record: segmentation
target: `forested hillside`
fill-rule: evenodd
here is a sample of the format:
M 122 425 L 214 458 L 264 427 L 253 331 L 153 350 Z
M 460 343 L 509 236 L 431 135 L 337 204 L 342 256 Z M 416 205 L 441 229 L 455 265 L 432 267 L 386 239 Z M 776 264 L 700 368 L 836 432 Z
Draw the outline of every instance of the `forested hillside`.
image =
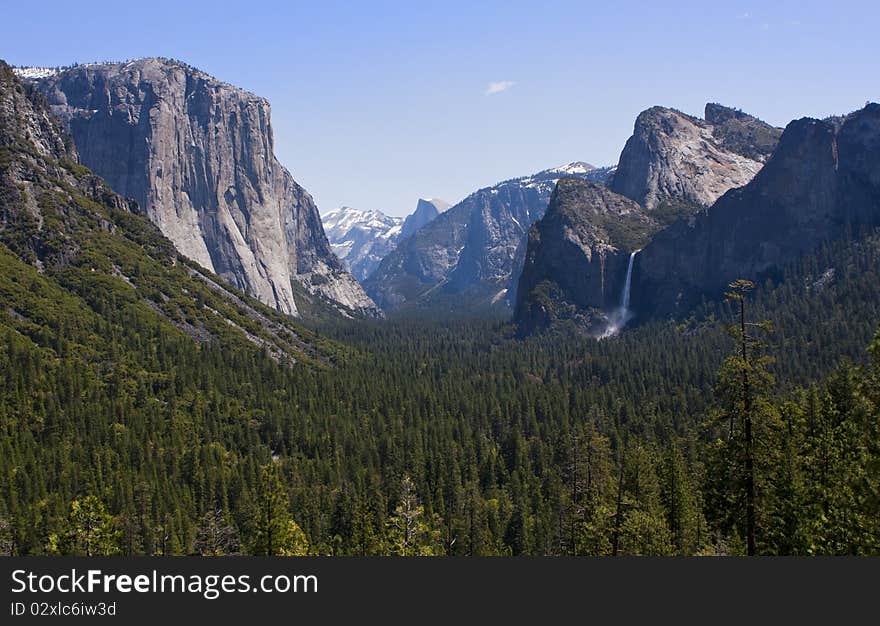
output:
M 196 515 L 197 508 L 186 509 L 196 482 L 180 475 L 184 449 L 197 456 L 224 449 L 219 442 L 258 440 L 251 417 L 257 406 L 242 406 L 237 388 L 253 385 L 262 367 L 285 369 L 296 363 L 315 368 L 329 367 L 341 348 L 318 338 L 283 315 L 230 288 L 208 272 L 179 255 L 159 230 L 79 163 L 73 144 L 49 114 L 40 95 L 15 79 L 8 67 L 0 63 L 0 400 L 2 463 L 0 534 L 7 553 L 77 552 L 79 543 L 59 532 L 62 521 L 80 509 L 80 497 L 93 504 L 107 499 L 107 488 L 119 490 L 111 510 L 118 515 L 144 493 L 147 500 L 169 499 L 164 507 L 142 509 L 143 522 L 172 510 L 183 516 Z
M 497 554 L 661 554 L 746 553 L 746 532 L 736 424 L 729 438 L 731 415 L 737 415 L 736 362 L 722 365 L 738 348 L 722 325 L 737 318 L 729 305 L 708 307 L 686 323 L 650 323 L 602 343 L 567 330 L 519 341 L 504 322 L 401 320 L 320 328 L 354 351 L 333 370 L 301 365 L 286 367 L 259 353 L 237 356 L 185 342 L 152 342 L 153 378 L 92 374 L 57 354 L 50 332 L 43 341 L 7 331 L 1 371 L 6 373 L 1 471 L 9 477 L 0 501 L 10 546 L 23 553 L 102 551 L 130 553 Z M 866 348 L 877 327 L 880 296 L 876 289 L 880 242 L 875 235 L 854 246 L 841 241 L 792 269 L 782 286 L 764 285 L 746 298 L 748 320 L 771 319 L 775 332 L 762 333 L 774 381 L 756 388 L 757 553 L 876 553 L 878 549 L 878 343 L 870 360 Z M 92 538 L 81 537 L 83 508 L 101 523 Z M 856 365 L 838 365 L 843 356 Z

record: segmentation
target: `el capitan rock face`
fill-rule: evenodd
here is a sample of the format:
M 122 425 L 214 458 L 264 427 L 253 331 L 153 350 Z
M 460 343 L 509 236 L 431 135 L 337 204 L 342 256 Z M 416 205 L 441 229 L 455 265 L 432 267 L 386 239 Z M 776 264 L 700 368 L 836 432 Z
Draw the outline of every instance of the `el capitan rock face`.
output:
M 161 59 L 143 59 L 131 62 L 77 66 L 36 78 L 53 111 L 70 129 L 83 163 L 105 179 L 117 193 L 133 198 L 181 252 L 239 288 L 286 313 L 297 315 L 291 279 L 315 296 L 328 299 L 342 310 L 375 315 L 378 310 L 332 252 L 313 200 L 274 156 L 269 102 L 225 83 L 182 63 Z
M 816 249 L 822 242 L 880 224 L 880 104 L 871 104 L 841 119 L 820 120 L 804 118 L 788 124 L 773 155 L 759 174 L 745 187 L 728 192 L 711 207 L 658 233 L 640 255 L 632 289 L 632 306 L 643 315 L 664 316 L 685 313 L 704 297 L 718 297 L 729 282 L 738 278 L 758 279 L 777 272 L 804 253 Z
M 641 113 L 636 120 L 633 133 L 622 151 L 617 170 L 610 184 L 612 190 L 636 201 L 649 210 L 659 207 L 668 200 L 700 207 L 710 205 L 727 190 L 747 184 L 762 167 L 764 162 L 773 151 L 781 131 L 747 114 L 715 104 L 707 104 L 705 121 L 676 110 L 662 107 L 654 107 Z
M 87 371 L 91 364 L 100 363 L 101 372 L 111 371 L 114 360 L 136 358 L 132 343 L 119 339 L 121 328 L 135 319 L 131 337 L 162 336 L 173 342 L 190 339 L 197 343 L 217 345 L 225 352 L 251 343 L 274 360 L 290 363 L 300 360 L 328 362 L 294 322 L 216 279 L 213 274 L 186 259 L 154 224 L 141 215 L 135 202 L 112 191 L 104 180 L 82 165 L 70 134 L 49 110 L 44 97 L 32 85 L 22 84 L 8 65 L 0 59 L 0 259 L 4 312 L 10 315 L 13 336 L 44 335 L 47 328 L 57 329 L 51 344 L 75 347 L 58 358 L 72 358 L 71 367 Z M 70 331 L 68 325 L 77 326 L 88 345 L 59 338 Z M 137 342 L 137 350 L 156 351 L 156 341 Z M 165 325 L 177 329 L 167 334 L 167 327 L 153 335 L 145 328 L 157 329 Z

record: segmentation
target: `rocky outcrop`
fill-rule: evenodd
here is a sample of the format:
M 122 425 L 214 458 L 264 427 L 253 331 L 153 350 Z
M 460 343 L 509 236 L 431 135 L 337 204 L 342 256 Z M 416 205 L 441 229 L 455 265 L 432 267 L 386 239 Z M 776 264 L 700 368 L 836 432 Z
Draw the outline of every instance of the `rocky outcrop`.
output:
M 714 104 L 707 104 L 706 119 L 702 120 L 668 108 L 654 107 L 641 113 L 636 120 L 633 133 L 622 151 L 617 170 L 610 183 L 611 190 L 637 201 L 650 211 L 659 208 L 666 202 L 683 203 L 697 207 L 707 207 L 728 190 L 748 183 L 760 170 L 775 146 L 781 131 L 741 112 Z
M 630 253 L 640 248 L 656 228 L 656 223 L 644 208 L 628 198 L 614 193 L 604 186 L 573 178 L 559 179 L 545 216 L 529 230 L 527 251 L 517 293 L 515 316 L 522 333 L 529 333 L 549 326 L 561 320 L 571 320 L 582 326 L 596 326 L 596 322 L 606 322 L 610 313 L 619 306 Z
M 598 180 L 608 178 L 609 168 L 597 168 L 585 163 L 577 162 L 528 176 L 508 180 L 475 192 L 400 243 L 395 251 L 388 255 L 365 283 L 366 291 L 384 309 L 394 309 L 406 306 L 420 306 L 460 310 L 490 307 L 506 307 L 510 305 L 509 297 L 517 281 L 524 254 L 526 236 L 531 225 L 543 216 L 557 180 L 566 175 Z
M 148 216 L 183 254 L 237 287 L 288 314 L 297 315 L 292 280 L 310 293 L 329 300 L 345 312 L 376 313 L 374 305 L 331 251 L 313 200 L 274 156 L 269 102 L 215 79 L 183 63 L 162 59 L 144 59 L 132 62 L 78 66 L 33 78 L 48 100 L 52 110 L 69 128 L 83 163 L 105 179 L 115 191 L 136 200 Z
M 782 129 L 770 125 L 755 117 L 738 110 L 715 103 L 708 103 L 705 107 L 704 118 L 706 123 L 711 126 L 714 139 L 722 149 L 748 158 L 754 161 L 764 163 L 772 154 L 782 134 Z
M 880 224 L 880 105 L 872 104 L 842 119 L 819 120 L 806 118 L 789 123 L 772 157 L 748 185 L 728 192 L 711 207 L 658 233 L 639 255 L 632 290 L 632 306 L 643 316 L 665 316 L 686 313 L 703 298 L 720 296 L 729 282 L 738 278 L 760 279 L 778 274 L 784 266 L 828 240 Z
M 439 215 L 449 209 L 450 205 L 445 201 L 438 199 L 422 199 L 420 198 L 413 213 L 406 217 L 400 231 L 399 240 L 407 239 L 418 230 L 432 221 Z
M 78 226 L 75 211 L 69 209 L 76 206 L 75 196 L 88 198 L 110 208 L 127 212 L 135 206 L 112 192 L 102 180 L 82 166 L 72 139 L 49 111 L 44 99 L 32 86 L 22 84 L 5 62 L 0 61 L 0 239 L 23 259 L 42 270 L 47 266 L 65 264 L 80 251 L 80 243 L 72 235 Z

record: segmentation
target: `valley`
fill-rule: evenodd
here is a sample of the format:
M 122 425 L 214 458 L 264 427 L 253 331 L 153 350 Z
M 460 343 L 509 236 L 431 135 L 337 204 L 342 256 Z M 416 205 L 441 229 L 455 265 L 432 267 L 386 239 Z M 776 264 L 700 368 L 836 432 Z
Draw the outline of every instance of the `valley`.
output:
M 597 168 L 580 160 L 479 188 L 454 204 L 420 198 L 407 219 L 344 207 L 324 213 L 275 157 L 268 102 L 179 61 L 154 58 L 46 69 L 0 67 L 0 497 L 0 553 L 24 555 L 617 555 L 876 554 L 880 551 L 880 335 L 880 105 L 830 119 L 799 118 L 780 130 L 736 109 L 709 103 L 702 119 L 662 106 L 641 112 L 616 164 Z

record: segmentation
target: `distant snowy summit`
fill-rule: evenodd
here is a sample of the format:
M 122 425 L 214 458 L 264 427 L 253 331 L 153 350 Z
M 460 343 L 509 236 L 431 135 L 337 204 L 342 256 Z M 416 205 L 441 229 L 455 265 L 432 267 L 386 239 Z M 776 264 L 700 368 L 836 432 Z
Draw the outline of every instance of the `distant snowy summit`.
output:
M 570 163 L 547 169 L 531 175 L 519 177 L 500 183 L 496 187 L 508 184 L 516 184 L 523 187 L 539 189 L 550 194 L 560 178 L 575 177 L 596 183 L 605 184 L 610 180 L 617 168 L 616 166 L 597 167 L 582 161 L 576 161 Z
M 382 259 L 395 249 L 399 242 L 405 239 L 430 222 L 441 213 L 449 208 L 449 204 L 441 199 L 420 199 L 414 212 L 405 218 L 389 216 L 378 210 L 361 210 L 350 207 L 342 207 L 329 212 L 322 216 L 324 230 L 334 252 L 347 266 L 357 279 L 363 281 L 377 268 Z

